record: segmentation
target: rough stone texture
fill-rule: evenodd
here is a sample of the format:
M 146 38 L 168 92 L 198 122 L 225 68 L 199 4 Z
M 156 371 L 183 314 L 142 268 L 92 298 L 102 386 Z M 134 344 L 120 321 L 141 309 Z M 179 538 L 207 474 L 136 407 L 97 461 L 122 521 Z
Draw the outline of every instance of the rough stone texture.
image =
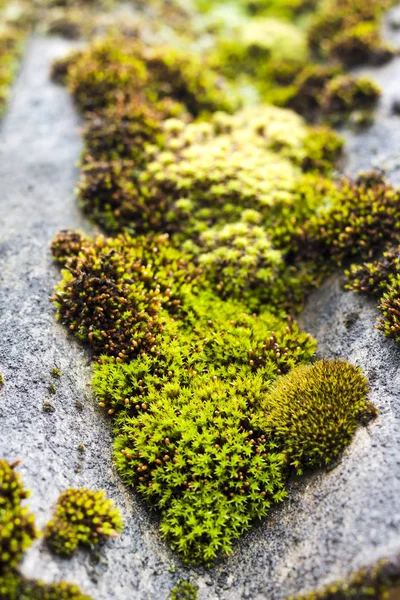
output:
M 349 131 L 344 132 L 346 140 L 346 173 L 353 174 L 373 168 L 385 170 L 392 181 L 398 185 L 400 184 L 400 115 L 393 112 L 393 102 L 400 102 L 400 86 L 399 82 L 400 68 L 400 55 L 396 57 L 385 65 L 378 67 L 363 67 L 354 72 L 357 74 L 369 77 L 376 81 L 381 86 L 383 93 L 380 103 L 375 115 L 375 123 L 359 132 Z M 383 37 L 396 48 L 400 48 L 400 29 L 393 28 L 393 24 L 398 22 L 400 18 L 400 5 L 386 15 L 383 26 Z
M 7 381 L 0 395 L 0 456 L 11 460 L 24 459 L 19 470 L 32 494 L 29 503 L 43 526 L 60 491 L 71 485 L 105 489 L 124 513 L 127 526 L 119 539 L 108 543 L 92 556 L 82 553 L 67 561 L 52 557 L 39 541 L 27 555 L 23 568 L 24 574 L 52 581 L 62 578 L 81 584 L 82 589 L 98 600 L 165 600 L 178 578 L 188 578 L 199 585 L 200 600 L 280 599 L 343 577 L 360 567 L 400 552 L 400 397 L 399 348 L 373 328 L 376 312 L 373 302 L 343 291 L 339 278 L 332 278 L 311 298 L 302 318 L 303 326 L 318 338 L 320 355 L 346 358 L 364 368 L 371 380 L 371 398 L 380 409 L 380 417 L 367 428 L 361 429 L 340 463 L 329 472 L 318 473 L 291 482 L 289 498 L 239 543 L 233 555 L 210 569 L 186 569 L 159 538 L 156 521 L 135 495 L 124 488 L 113 468 L 111 452 L 112 440 L 109 424 L 96 406 L 89 389 L 90 365 L 89 355 L 56 322 L 48 297 L 59 276 L 49 254 L 49 243 L 56 230 L 68 227 L 89 229 L 76 208 L 73 189 L 79 175 L 75 165 L 80 153 L 79 122 L 66 91 L 48 80 L 50 60 L 67 52 L 71 45 L 57 38 L 35 38 L 31 41 L 9 110 L 0 130 L 0 185 L 2 208 L 0 231 L 0 369 Z M 362 134 L 349 133 L 349 171 L 370 167 L 373 145 L 383 140 L 385 161 L 392 165 L 389 175 L 396 181 L 400 170 L 398 117 L 390 115 L 389 102 L 400 80 L 400 58 L 374 73 L 386 89 L 376 125 Z M 63 372 L 61 380 L 54 380 L 49 373 L 55 365 Z M 359 315 L 349 329 L 344 325 L 347 314 Z M 55 412 L 43 412 L 43 402 L 50 402 Z M 79 458 L 78 445 L 86 447 L 82 462 Z M 57 394 L 51 396 L 47 387 L 54 382 Z

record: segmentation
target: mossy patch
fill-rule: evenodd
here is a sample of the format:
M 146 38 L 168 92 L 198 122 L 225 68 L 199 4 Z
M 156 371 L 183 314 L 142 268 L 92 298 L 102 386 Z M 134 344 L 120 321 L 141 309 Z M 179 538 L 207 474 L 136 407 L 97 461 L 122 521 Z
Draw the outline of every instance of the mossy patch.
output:
M 63 278 L 54 295 L 59 319 L 81 340 L 91 345 L 95 360 L 93 384 L 99 403 L 112 419 L 115 438 L 115 459 L 122 477 L 159 511 L 162 533 L 185 560 L 209 564 L 220 553 L 230 553 L 235 540 L 285 495 L 286 480 L 292 469 L 299 471 L 333 464 L 352 439 L 359 423 L 366 422 L 377 413 L 367 400 L 368 385 L 361 372 L 344 361 L 313 363 L 316 342 L 299 330 L 289 313 L 296 313 L 309 290 L 350 257 L 371 257 L 381 240 L 397 237 L 398 193 L 373 172 L 354 182 L 332 178 L 343 142 L 328 127 L 311 127 L 291 110 L 265 105 L 220 111 L 226 102 L 225 93 L 214 86 L 216 71 L 192 69 L 190 59 L 173 52 L 168 60 L 140 43 L 118 38 L 99 42 L 58 65 L 86 119 L 80 200 L 86 213 L 118 237 L 90 239 L 78 232 L 62 231 L 51 245 L 56 260 L 63 265 Z M 303 82 L 307 110 L 349 115 L 355 104 L 367 111 L 378 97 L 378 90 L 369 81 L 349 79 L 338 66 L 311 70 Z
M 16 570 L 25 552 L 39 535 L 35 525 L 35 520 L 33 514 L 20 504 L 30 495 L 28 491 L 24 489 L 22 481 L 15 469 L 18 463 L 11 465 L 4 460 L 0 460 L 0 600 L 92 600 L 89 596 L 84 595 L 77 586 L 63 582 L 50 584 L 26 579 Z
M 197 600 L 198 598 L 197 588 L 192 584 L 188 581 L 183 580 L 179 582 L 171 591 L 169 598 L 169 600 Z
M 69 557 L 74 553 L 79 544 L 88 546 L 92 546 L 109 537 L 117 537 L 123 526 L 122 520 L 119 510 L 115 508 L 111 500 L 107 499 L 103 491 L 95 491 L 82 488 L 78 489 L 69 489 L 62 493 L 58 500 L 53 518 L 46 526 L 44 534 L 47 544 L 54 553 Z
M 374 296 L 379 299 L 378 308 L 382 316 L 377 319 L 377 329 L 383 331 L 386 337 L 393 338 L 396 342 L 400 342 L 400 249 L 397 245 L 384 252 L 382 258 L 373 262 L 360 264 L 355 264 L 346 272 L 348 279 L 347 288 L 358 293 L 364 293 Z
M 367 380 L 356 367 L 344 361 L 326 361 L 317 361 L 314 365 L 297 367 L 288 374 L 278 380 L 261 402 L 261 407 L 264 413 L 260 418 L 260 427 L 280 439 L 292 465 L 301 473 L 305 467 L 316 467 L 328 465 L 338 457 L 353 437 L 359 423 L 366 423 L 377 415 L 376 408 L 366 400 L 368 391 Z
M 297 596 L 288 600 L 348 600 L 352 599 L 363 600 L 384 600 L 388 598 L 397 598 L 400 581 L 398 560 L 381 560 L 375 566 L 361 569 L 344 580 L 335 582 L 318 591 L 315 591 Z

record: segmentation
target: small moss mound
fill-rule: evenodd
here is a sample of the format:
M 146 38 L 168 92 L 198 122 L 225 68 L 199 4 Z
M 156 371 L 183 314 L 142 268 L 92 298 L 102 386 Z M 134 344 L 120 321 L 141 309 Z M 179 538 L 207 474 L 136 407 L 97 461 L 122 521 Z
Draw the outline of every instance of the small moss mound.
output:
M 344 180 L 336 195 L 326 208 L 310 218 L 293 238 L 293 248 L 297 256 L 318 262 L 325 261 L 331 261 L 337 265 L 341 265 L 343 261 L 355 255 L 365 259 L 370 258 L 382 244 L 398 237 L 400 210 L 400 199 L 399 192 L 384 182 L 383 178 L 377 173 L 373 172 L 362 176 L 354 183 Z
M 194 54 L 180 52 L 170 47 L 151 47 L 127 37 L 120 36 L 96 42 L 86 50 L 73 54 L 69 63 L 63 59 L 60 68 L 56 62 L 55 73 L 64 73 L 66 82 L 78 105 L 83 111 L 92 111 L 118 105 L 123 98 L 125 105 L 138 106 L 139 111 L 153 107 L 165 117 L 187 112 L 195 116 L 203 112 L 212 112 L 216 110 L 232 110 L 234 105 L 218 84 L 218 75 Z M 103 77 L 98 77 L 99 72 L 103 73 Z
M 51 252 L 55 260 L 63 264 L 65 264 L 70 258 L 74 257 L 76 258 L 84 247 L 88 242 L 88 237 L 78 231 L 70 230 L 62 230 L 55 236 L 51 244 Z
M 397 246 L 388 249 L 383 255 L 381 259 L 370 263 L 356 264 L 352 265 L 346 273 L 348 278 L 346 288 L 359 293 L 363 293 L 375 296 L 379 299 L 378 309 L 382 313 L 382 317 L 378 318 L 376 328 L 384 332 L 386 337 L 393 338 L 396 342 L 400 342 L 400 248 Z
M 303 366 L 295 368 L 288 374 L 278 380 L 261 402 L 264 416 L 260 418 L 260 424 L 265 431 L 270 432 L 281 441 L 292 465 L 301 473 L 304 469 L 325 466 L 336 460 L 345 447 L 349 444 L 359 424 L 367 422 L 377 414 L 375 407 L 367 401 L 368 385 L 367 379 L 361 374 L 360 370 L 345 361 L 334 361 L 322 360 L 311 366 Z
M 21 501 L 27 498 L 29 494 L 24 488 L 19 474 L 15 472 L 14 467 L 3 460 L 0 460 L 0 574 L 17 566 L 26 550 L 27 550 L 38 535 L 34 522 L 34 517 L 27 509 L 21 506 Z
M 346 288 L 359 293 L 364 293 L 372 295 L 380 295 L 389 288 L 392 282 L 400 273 L 400 247 L 394 247 L 384 252 L 382 258 L 374 262 L 352 265 L 346 273 L 348 280 Z
M 0 596 L 1 600 L 92 600 L 90 597 L 82 593 L 78 586 L 64 582 L 49 584 L 39 581 L 34 581 L 28 580 L 16 572 L 9 572 L 4 575 L 0 574 Z
M 20 476 L 14 471 L 17 464 L 11 465 L 4 460 L 0 460 L 0 600 L 91 600 L 91 598 L 81 593 L 78 587 L 64 582 L 52 584 L 46 584 L 40 581 L 33 581 L 25 579 L 17 570 L 18 565 L 22 558 L 24 553 L 38 536 L 34 516 L 25 508 L 21 506 L 21 502 L 29 497 L 29 492 L 24 489 Z
M 287 600 L 384 600 L 393 596 L 395 598 L 398 592 L 398 587 L 400 583 L 399 568 L 396 561 L 392 562 L 383 560 L 378 562 L 375 566 L 361 569 L 345 580 L 332 583 L 320 590 L 297 596 Z
M 180 581 L 171 591 L 169 598 L 169 600 L 198 600 L 198 591 L 196 586 L 187 581 Z
M 319 10 L 317 10 L 308 34 L 310 48 L 317 56 L 332 59 L 338 59 L 348 66 L 352 66 L 365 62 L 376 63 L 391 57 L 392 52 L 381 40 L 379 30 L 383 13 L 394 4 L 394 0 L 372 0 L 368 2 L 361 0 L 328 0 L 321 2 Z
M 72 555 L 77 548 L 79 544 L 91 546 L 108 537 L 116 537 L 123 527 L 123 523 L 119 510 L 115 508 L 113 502 L 106 498 L 104 491 L 94 491 L 83 488 L 79 489 L 68 489 L 60 495 L 56 507 L 54 517 L 46 526 L 44 534 L 46 542 L 53 552 L 68 557 Z

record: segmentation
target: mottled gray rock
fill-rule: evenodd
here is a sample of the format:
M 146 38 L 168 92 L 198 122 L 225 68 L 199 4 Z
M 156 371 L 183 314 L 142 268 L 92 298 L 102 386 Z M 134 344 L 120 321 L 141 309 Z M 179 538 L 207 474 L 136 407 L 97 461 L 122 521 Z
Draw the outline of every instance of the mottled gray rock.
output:
M 52 581 L 62 578 L 78 583 L 97 600 L 165 600 L 177 579 L 187 576 L 200 587 L 200 600 L 279 599 L 343 577 L 362 566 L 400 551 L 400 375 L 399 371 L 400 349 L 373 328 L 377 312 L 373 302 L 343 291 L 339 278 L 330 279 L 310 300 L 302 318 L 303 326 L 318 338 L 320 355 L 346 358 L 363 367 L 371 380 L 371 398 L 380 409 L 380 417 L 367 428 L 360 429 L 354 442 L 334 469 L 291 481 L 288 499 L 240 541 L 231 557 L 218 562 L 212 569 L 186 569 L 158 536 L 157 521 L 135 495 L 123 486 L 112 465 L 112 439 L 109 424 L 95 403 L 89 388 L 90 362 L 88 354 L 56 322 L 48 297 L 58 278 L 58 270 L 52 263 L 48 246 L 56 230 L 69 227 L 91 230 L 76 208 L 73 190 L 79 176 L 75 164 L 80 154 L 79 122 L 66 90 L 48 81 L 50 60 L 67 52 L 71 45 L 59 38 L 33 38 L 0 133 L 0 185 L 2 210 L 0 224 L 0 369 L 7 381 L 0 395 L 0 456 L 12 460 L 22 457 L 21 473 L 32 494 L 29 503 L 43 526 L 59 493 L 69 485 L 105 489 L 125 514 L 126 527 L 120 538 L 105 545 L 98 556 L 81 553 L 68 561 L 52 557 L 39 541 L 27 554 L 23 567 L 24 574 Z M 375 72 L 387 88 L 375 127 L 360 134 L 349 133 L 349 170 L 371 167 L 372 152 L 369 139 L 382 140 L 385 162 L 391 165 L 390 176 L 396 181 L 400 172 L 400 121 L 389 112 L 387 98 L 399 90 L 400 60 L 396 60 Z M 55 365 L 62 370 L 61 380 L 53 380 L 49 372 Z M 43 412 L 43 402 L 50 402 L 56 410 L 51 413 Z M 346 329 L 346 315 L 353 314 L 353 324 Z M 86 447 L 82 461 L 77 448 L 81 443 Z M 56 384 L 56 395 L 48 393 L 49 383 Z

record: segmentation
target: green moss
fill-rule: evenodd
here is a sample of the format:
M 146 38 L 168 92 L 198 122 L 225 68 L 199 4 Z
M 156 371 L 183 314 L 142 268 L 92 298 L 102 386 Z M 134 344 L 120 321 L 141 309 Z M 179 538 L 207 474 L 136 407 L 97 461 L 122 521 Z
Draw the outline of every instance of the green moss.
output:
M 86 213 L 111 232 L 125 232 L 110 240 L 102 237 L 91 240 L 75 232 L 62 232 L 53 244 L 53 255 L 64 266 L 63 278 L 54 295 L 58 318 L 80 339 L 90 345 L 96 359 L 93 384 L 99 404 L 112 419 L 115 441 L 115 460 L 122 477 L 159 513 L 162 534 L 187 561 L 209 563 L 220 554 L 230 554 L 236 539 L 284 497 L 286 480 L 293 469 L 300 470 L 332 464 L 352 439 L 358 425 L 377 414 L 367 399 L 368 384 L 358 369 L 343 361 L 323 361 L 311 366 L 316 344 L 286 313 L 297 312 L 306 294 L 332 269 L 353 255 L 370 256 L 383 239 L 396 237 L 398 196 L 376 173 L 354 182 L 331 179 L 343 142 L 327 127 L 312 127 L 290 110 L 260 104 L 232 112 L 233 104 L 217 86 L 217 74 L 178 52 L 154 49 L 123 37 L 99 42 L 56 66 L 59 77 L 65 79 L 86 119 L 80 200 Z M 369 81 L 347 78 L 339 66 L 304 69 L 295 82 L 295 64 L 302 69 L 308 58 L 303 36 L 289 24 L 278 25 L 292 34 L 293 47 L 283 43 L 275 20 L 272 34 L 269 17 L 260 19 L 243 36 L 238 53 L 244 52 L 246 77 L 265 77 L 266 87 L 279 76 L 278 65 L 285 65 L 281 84 L 300 110 L 318 122 L 334 113 L 344 119 L 355 110 L 370 110 L 379 92 Z M 227 43 L 223 69 L 234 75 L 241 62 Z M 76 543 L 68 525 L 63 535 Z
M 4 385 L 5 381 L 4 375 L 0 373 L 0 388 Z
M 318 591 L 308 593 L 287 599 L 289 600 L 384 600 L 390 597 L 397 595 L 400 582 L 399 571 L 398 565 L 389 561 L 381 560 L 374 567 L 364 568 L 355 573 L 345 580 L 335 582 Z
M 394 50 L 380 40 L 379 32 L 374 22 L 361 22 L 351 28 L 347 29 L 336 35 L 330 46 L 329 51 L 332 58 L 340 60 L 346 67 L 353 67 L 365 63 L 380 64 L 386 62 L 394 56 Z
M 377 320 L 377 328 L 383 331 L 386 336 L 393 339 L 397 342 L 400 342 L 400 275 L 398 275 L 392 282 L 387 292 L 383 294 L 378 307 L 383 316 Z
M 393 281 L 400 273 L 400 250 L 397 246 L 384 252 L 382 258 L 374 262 L 352 265 L 346 273 L 348 281 L 345 287 L 357 293 L 363 293 L 379 296 L 390 288 Z
M 293 240 L 293 248 L 297 255 L 315 261 L 321 265 L 330 261 L 338 266 L 346 259 L 356 256 L 366 259 L 371 256 L 383 243 L 396 238 L 399 227 L 400 207 L 399 193 L 386 183 L 378 173 L 371 173 L 361 177 L 354 183 L 344 180 L 336 196 L 325 209 L 312 217 L 301 228 Z
M 360 422 L 366 423 L 377 414 L 375 407 L 367 401 L 368 385 L 367 380 L 357 368 L 344 361 L 332 361 L 324 360 L 309 366 L 301 366 L 294 369 L 288 374 L 280 378 L 261 401 L 262 414 L 258 418 L 257 422 L 262 429 L 280 441 L 292 465 L 301 473 L 305 468 L 325 466 L 336 460 L 351 440 Z
M 34 518 L 27 508 L 21 507 L 21 501 L 27 498 L 29 494 L 24 488 L 19 474 L 15 472 L 15 466 L 8 464 L 5 460 L 0 460 L 0 575 L 8 570 L 17 566 L 26 550 L 32 543 L 38 534 L 34 524 Z
M 77 548 L 79 544 L 91 546 L 108 537 L 116 537 L 123 527 L 123 523 L 119 510 L 115 508 L 113 502 L 106 498 L 104 491 L 94 491 L 83 488 L 79 489 L 69 489 L 62 493 L 58 500 L 53 518 L 46 526 L 44 536 L 48 545 L 53 552 L 68 557 L 72 555 Z
M 399 247 L 396 246 L 388 249 L 379 260 L 370 263 L 356 264 L 352 265 L 346 273 L 348 280 L 346 288 L 359 293 L 365 293 L 379 298 L 378 310 L 382 313 L 382 317 L 378 318 L 376 328 L 384 332 L 387 337 L 400 341 L 400 270 Z
M 66 73 L 66 82 L 77 103 L 82 110 L 87 111 L 101 109 L 118 104 L 123 99 L 125 103 L 136 102 L 140 108 L 143 103 L 157 109 L 165 116 L 172 116 L 187 111 L 193 115 L 218 110 L 232 110 L 233 106 L 230 99 L 224 95 L 220 85 L 217 85 L 218 75 L 194 54 L 180 52 L 172 48 L 164 47 L 150 47 L 126 37 L 120 36 L 96 42 L 86 50 L 73 54 L 69 64 L 63 60 L 61 71 Z
M 29 496 L 29 492 L 24 489 L 20 476 L 14 471 L 18 463 L 10 464 L 4 460 L 0 460 L 0 599 L 5 600 L 92 600 L 87 596 L 82 594 L 77 586 L 71 585 L 64 582 L 53 584 L 46 584 L 39 581 L 26 580 L 16 569 L 24 553 L 38 536 L 34 517 L 21 503 Z
M 62 374 L 59 368 L 55 367 L 51 370 L 51 375 L 55 378 L 60 378 Z
M 173 314 L 178 310 L 186 288 L 194 285 L 201 276 L 199 269 L 188 261 L 187 257 L 168 243 L 168 236 L 162 235 L 145 238 L 133 238 L 126 234 L 113 239 L 98 238 L 84 246 L 77 258 L 66 263 L 62 281 L 56 289 L 53 299 L 56 303 L 58 318 L 80 339 L 88 342 L 96 355 L 105 354 L 124 360 L 134 357 L 145 351 L 156 352 L 158 340 L 164 329 L 165 316 L 164 311 L 169 311 Z
M 364 113 L 372 111 L 380 96 L 380 88 L 368 78 L 358 78 L 340 73 L 340 68 L 333 66 L 312 65 L 301 71 L 293 83 L 292 90 L 286 102 L 288 107 L 292 108 L 312 121 L 325 121 L 331 124 L 338 124 L 349 119 L 353 115 L 360 111 Z
M 250 76 L 256 83 L 261 90 L 266 89 L 275 65 L 279 65 L 283 62 L 294 64 L 301 68 L 307 60 L 307 42 L 305 33 L 293 24 L 276 18 L 261 17 L 243 21 L 243 25 L 225 37 L 221 35 L 218 40 L 211 60 L 218 66 L 223 69 L 224 73 L 233 78 L 244 74 Z
M 92 600 L 90 597 L 82 593 L 78 586 L 64 582 L 49 584 L 39 581 L 34 581 L 28 580 L 23 577 L 17 572 L 12 571 L 5 574 L 0 574 L 0 598 L 3 600 Z
M 25 38 L 30 29 L 32 14 L 30 3 L 21 0 L 18 2 L 3 2 L 0 6 L 0 117 L 4 111 L 9 97 L 10 91 L 19 63 L 22 53 Z
M 265 385 L 259 376 L 239 376 L 227 383 L 212 377 L 196 376 L 191 387 L 180 387 L 178 383 L 167 384 L 156 394 L 149 389 L 150 409 L 134 419 L 117 418 L 119 433 L 116 438 L 116 463 L 124 479 L 134 484 L 149 503 L 162 509 L 160 529 L 174 548 L 191 561 L 209 563 L 219 552 L 230 553 L 233 541 L 248 529 L 254 519 L 266 516 L 271 503 L 284 499 L 284 458 L 275 448 L 274 443 L 252 427 L 250 414 L 259 394 Z
M 387 58 L 391 55 L 391 51 L 382 43 L 379 33 L 381 18 L 385 10 L 394 4 L 393 0 L 372 0 L 368 2 L 361 0 L 328 0 L 321 2 L 319 10 L 317 10 L 308 34 L 310 47 L 318 56 L 327 57 L 331 59 L 339 59 L 347 66 L 351 66 L 365 62 L 378 62 Z
M 198 598 L 197 587 L 187 581 L 180 581 L 171 591 L 169 598 L 169 600 L 197 600 Z

